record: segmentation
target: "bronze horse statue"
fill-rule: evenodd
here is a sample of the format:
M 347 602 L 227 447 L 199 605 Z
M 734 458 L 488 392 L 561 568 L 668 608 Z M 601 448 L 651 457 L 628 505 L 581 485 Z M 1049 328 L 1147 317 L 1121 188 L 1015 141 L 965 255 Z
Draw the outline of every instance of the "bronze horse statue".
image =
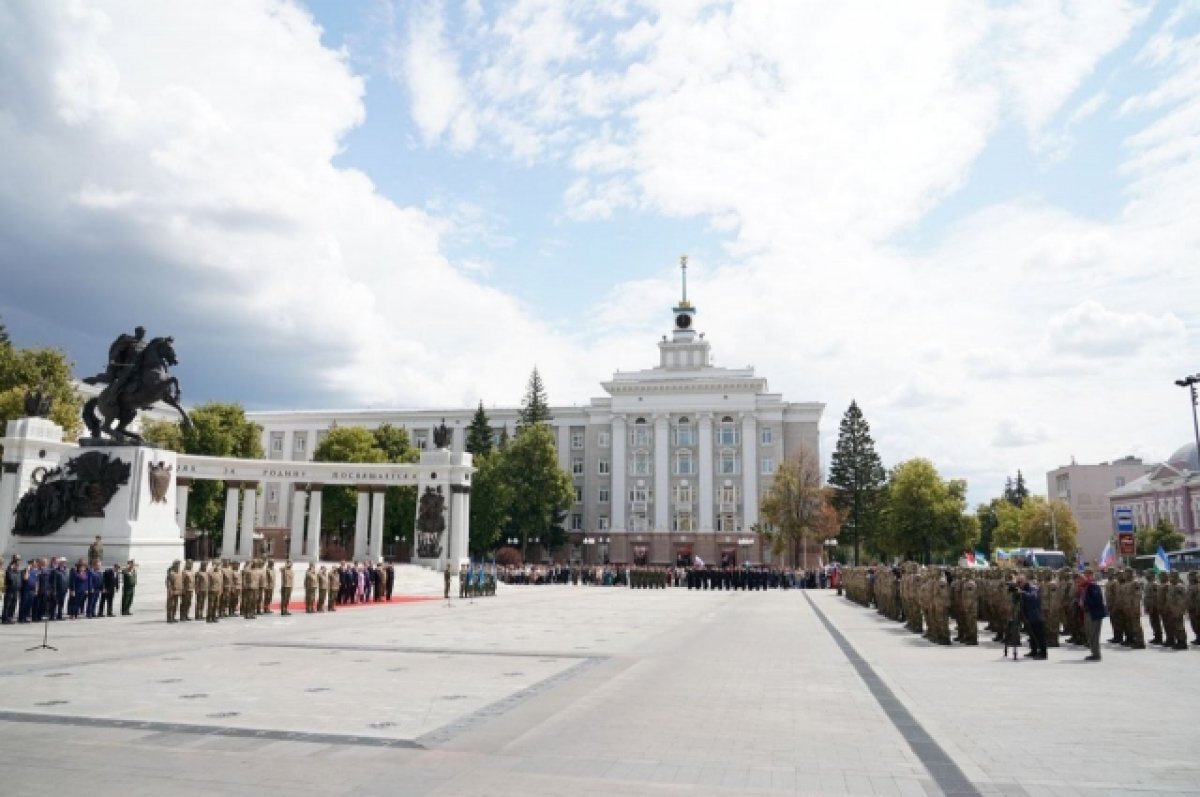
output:
M 180 404 L 181 392 L 178 380 L 169 374 L 169 367 L 178 364 L 171 337 L 155 337 L 137 353 L 128 378 L 108 384 L 99 396 L 86 401 L 82 413 L 84 422 L 94 440 L 108 434 L 116 442 L 144 442 L 142 437 L 126 428 L 136 417 L 139 410 L 148 409 L 158 402 L 164 402 L 179 412 L 184 429 L 191 427 L 191 420 Z

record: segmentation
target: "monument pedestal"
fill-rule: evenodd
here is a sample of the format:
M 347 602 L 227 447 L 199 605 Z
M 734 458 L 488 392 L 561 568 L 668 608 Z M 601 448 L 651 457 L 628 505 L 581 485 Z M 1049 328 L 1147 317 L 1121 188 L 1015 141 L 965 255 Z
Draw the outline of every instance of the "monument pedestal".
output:
M 418 489 L 417 507 L 418 517 L 421 510 L 421 498 L 429 487 L 438 492 L 445 501 L 445 530 L 441 535 L 441 551 L 437 557 L 414 556 L 412 562 L 440 571 L 448 567 L 455 573 L 459 572 L 460 565 L 469 563 L 469 499 L 473 459 L 470 454 L 453 452 L 446 448 L 432 451 L 422 451 L 420 458 L 421 471 Z M 418 528 L 414 533 L 414 540 L 419 540 L 421 532 Z M 413 549 L 419 553 L 419 548 L 415 544 Z

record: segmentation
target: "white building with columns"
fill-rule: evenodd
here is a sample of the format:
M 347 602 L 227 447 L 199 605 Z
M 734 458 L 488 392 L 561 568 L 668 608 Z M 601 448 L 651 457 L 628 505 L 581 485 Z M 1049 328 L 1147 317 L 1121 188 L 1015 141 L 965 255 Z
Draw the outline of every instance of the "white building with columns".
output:
M 697 556 L 707 563 L 762 561 L 770 558 L 756 532 L 760 503 L 780 462 L 803 445 L 819 456 L 819 424 L 824 407 L 820 402 L 787 402 L 750 368 L 730 369 L 713 365 L 709 341 L 695 329 L 696 309 L 686 298 L 686 264 L 683 297 L 672 310 L 673 330 L 658 343 L 658 365 L 638 371 L 619 371 L 601 385 L 606 394 L 583 406 L 553 407 L 551 425 L 556 434 L 560 464 L 574 479 L 575 500 L 564 521 L 572 543 L 555 558 L 587 562 L 673 563 Z M 417 449 L 432 449 L 433 429 L 444 420 L 453 433 L 451 451 L 461 452 L 475 407 L 419 410 L 312 410 L 252 412 L 246 415 L 263 427 L 263 445 L 269 459 L 306 461 L 330 427 L 352 425 L 374 428 L 384 423 L 405 428 Z M 286 484 L 264 480 L 259 526 L 269 529 L 288 529 L 293 505 Z M 488 410 L 494 432 L 515 433 L 517 407 Z

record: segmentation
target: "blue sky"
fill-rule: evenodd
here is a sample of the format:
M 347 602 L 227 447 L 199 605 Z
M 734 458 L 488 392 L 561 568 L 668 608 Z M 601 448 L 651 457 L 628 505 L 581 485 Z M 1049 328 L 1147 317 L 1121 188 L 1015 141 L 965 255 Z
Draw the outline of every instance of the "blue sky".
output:
M 691 256 L 691 294 L 719 365 L 754 365 L 789 400 L 826 402 L 822 444 L 827 457 L 843 410 L 854 397 L 872 424 L 886 463 L 926 455 L 947 475 L 969 479 L 972 500 L 985 500 L 1020 467 L 1038 488 L 1044 471 L 1067 462 L 1164 456 L 1191 434 L 1185 399 L 1171 381 L 1197 369 L 1200 226 L 1200 13 L 1195 4 L 1039 0 L 910 4 L 616 0 L 583 5 L 542 0 L 342 3 L 282 0 L 144 5 L 92 0 L 69 6 L 25 0 L 0 8 L 0 27 L 16 32 L 0 42 L 0 173 L 0 313 L 18 342 L 61 346 L 88 371 L 117 331 L 136 322 L 180 340 L 180 375 L 191 400 L 237 400 L 253 408 L 514 404 L 536 363 L 557 402 L 585 403 L 611 371 L 651 366 L 678 292 L 678 255 Z

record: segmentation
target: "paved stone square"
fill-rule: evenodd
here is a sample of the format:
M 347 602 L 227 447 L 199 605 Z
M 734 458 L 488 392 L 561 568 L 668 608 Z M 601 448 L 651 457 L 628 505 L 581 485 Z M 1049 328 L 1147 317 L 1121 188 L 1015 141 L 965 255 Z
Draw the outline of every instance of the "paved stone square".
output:
M 1000 646 L 937 648 L 830 592 L 706 592 L 546 586 L 508 587 L 489 599 L 413 602 L 310 615 L 167 625 L 156 615 L 50 624 L 53 651 L 24 649 L 41 642 L 41 626 L 9 626 L 0 631 L 0 778 L 6 794 L 26 793 L 77 777 L 131 794 L 528 795 L 925 795 L 934 794 L 1061 795 L 1200 794 L 1200 693 L 1194 686 L 1200 652 L 1135 651 L 1107 646 L 1101 664 L 1083 663 L 1083 648 L 1052 648 L 1049 662 L 1002 661 Z

